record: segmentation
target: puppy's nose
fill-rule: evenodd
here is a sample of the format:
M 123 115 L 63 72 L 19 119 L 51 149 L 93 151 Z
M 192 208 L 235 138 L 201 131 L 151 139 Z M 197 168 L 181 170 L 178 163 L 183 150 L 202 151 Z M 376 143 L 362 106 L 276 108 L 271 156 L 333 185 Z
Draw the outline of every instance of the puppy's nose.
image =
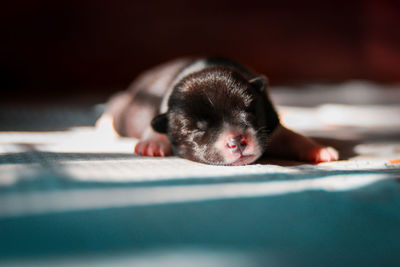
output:
M 229 148 L 232 153 L 242 153 L 242 152 L 245 148 L 247 146 L 247 142 L 245 137 L 241 135 L 239 136 L 233 137 L 229 139 L 227 143 L 227 147 Z

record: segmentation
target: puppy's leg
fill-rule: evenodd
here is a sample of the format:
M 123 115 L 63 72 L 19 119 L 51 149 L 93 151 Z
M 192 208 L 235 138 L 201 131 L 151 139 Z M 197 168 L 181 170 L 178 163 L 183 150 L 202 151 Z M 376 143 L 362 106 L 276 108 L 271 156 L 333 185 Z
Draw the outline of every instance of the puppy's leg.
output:
M 274 132 L 271 137 L 267 151 L 268 155 L 296 159 L 296 160 L 305 161 L 316 163 L 322 162 L 326 162 L 338 160 L 339 156 L 338 152 L 334 148 L 330 147 L 325 147 L 317 143 L 311 139 L 305 136 L 299 134 L 284 127 L 280 125 Z
M 172 154 L 172 150 L 171 145 L 168 139 L 167 135 L 158 133 L 154 131 L 150 126 L 145 131 L 140 140 L 135 147 L 135 154 L 142 156 L 147 156 L 160 157 L 167 156 Z

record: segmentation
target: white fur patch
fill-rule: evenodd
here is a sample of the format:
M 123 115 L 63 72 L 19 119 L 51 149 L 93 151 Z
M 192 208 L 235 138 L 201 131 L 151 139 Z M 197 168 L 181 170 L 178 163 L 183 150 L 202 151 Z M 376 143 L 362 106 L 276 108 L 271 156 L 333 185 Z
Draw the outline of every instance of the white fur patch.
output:
M 178 74 L 176 78 L 172 84 L 173 86 L 171 87 L 173 87 L 181 80 L 185 77 L 193 73 L 198 72 L 206 68 L 208 65 L 206 61 L 207 60 L 202 59 L 200 60 L 199 60 L 190 65 Z
M 182 70 L 177 76 L 171 84 L 164 96 L 160 107 L 160 112 L 163 113 L 167 112 L 168 108 L 168 101 L 171 94 L 173 90 L 176 85 L 180 81 L 185 77 L 193 73 L 200 71 L 204 69 L 208 66 L 206 62 L 206 60 L 202 59 L 195 62 Z

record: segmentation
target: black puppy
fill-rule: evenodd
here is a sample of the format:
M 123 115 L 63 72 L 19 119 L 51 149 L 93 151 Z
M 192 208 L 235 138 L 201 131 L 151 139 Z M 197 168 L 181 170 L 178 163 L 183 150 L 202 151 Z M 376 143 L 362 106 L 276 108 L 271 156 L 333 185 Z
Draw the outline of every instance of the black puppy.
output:
M 112 119 L 115 130 L 119 135 L 140 138 L 134 150 L 137 154 L 145 156 L 163 156 L 175 154 L 188 159 L 209 164 L 226 165 L 242 165 L 252 163 L 265 153 L 269 155 L 314 162 L 338 160 L 338 152 L 330 147 L 322 147 L 310 139 L 285 128 L 280 124 L 277 113 L 268 96 L 266 77 L 254 74 L 246 68 L 230 60 L 219 58 L 204 58 L 202 59 L 179 59 L 157 67 L 143 74 L 132 84 L 128 90 L 112 98 L 105 114 Z

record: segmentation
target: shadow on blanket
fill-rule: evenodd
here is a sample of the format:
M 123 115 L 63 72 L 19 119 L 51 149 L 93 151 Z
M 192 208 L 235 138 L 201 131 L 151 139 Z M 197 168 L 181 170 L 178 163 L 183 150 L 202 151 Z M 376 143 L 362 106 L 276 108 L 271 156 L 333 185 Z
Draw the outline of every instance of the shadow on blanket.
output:
M 400 121 L 399 107 L 390 96 L 391 106 L 345 106 L 279 107 L 289 115 L 285 123 L 326 145 L 336 147 L 340 152 L 342 161 L 311 165 L 293 161 L 265 158 L 250 166 L 213 166 L 196 163 L 174 157 L 162 158 L 141 158 L 132 153 L 136 140 L 99 135 L 93 127 L 68 128 L 72 125 L 82 126 L 93 125 L 99 112 L 84 108 L 85 112 L 71 110 L 69 117 L 52 110 L 35 115 L 34 108 L 25 113 L 8 107 L 0 117 L 5 123 L 0 125 L 0 233 L 0 265 L 11 266 L 29 265 L 44 266 L 103 264 L 112 265 L 124 263 L 128 266 L 167 266 L 191 265 L 204 266 L 278 266 L 397 265 L 400 246 L 400 183 Z M 317 99 L 304 93 L 300 95 L 306 104 L 311 99 Z

